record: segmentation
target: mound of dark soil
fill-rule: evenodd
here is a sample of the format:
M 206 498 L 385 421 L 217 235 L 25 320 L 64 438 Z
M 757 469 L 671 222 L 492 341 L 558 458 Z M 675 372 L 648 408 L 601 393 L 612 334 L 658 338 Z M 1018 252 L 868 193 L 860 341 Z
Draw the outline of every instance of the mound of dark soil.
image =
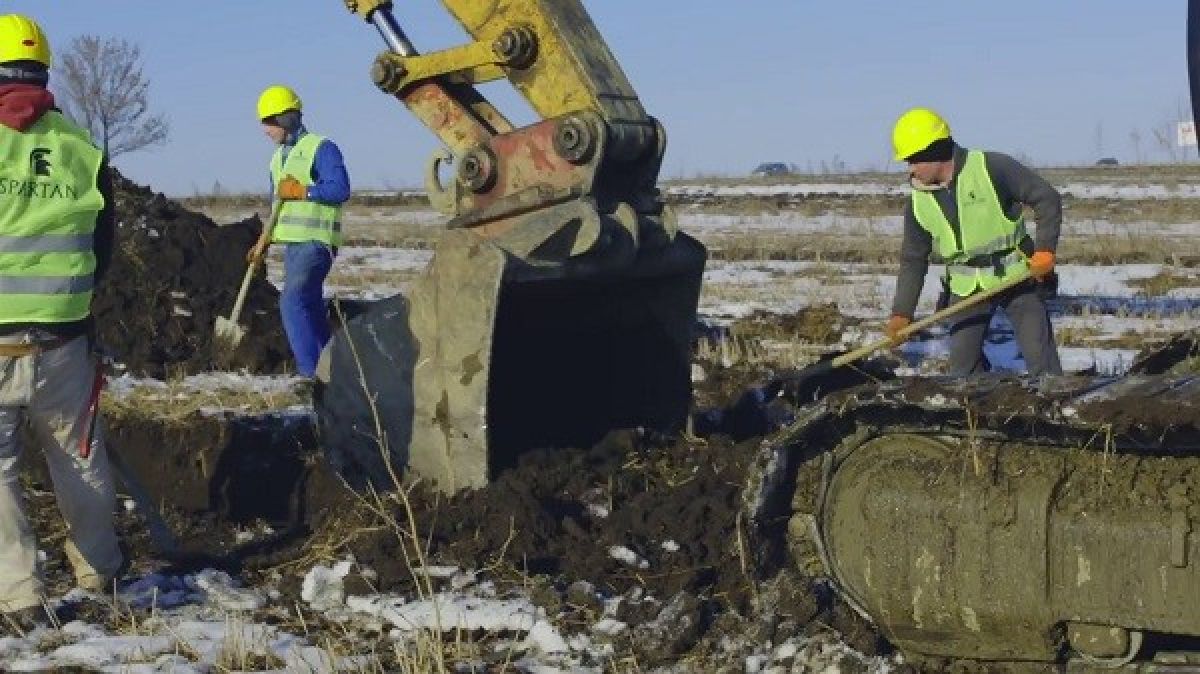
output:
M 192 373 L 214 369 L 213 327 L 216 317 L 229 315 L 246 269 L 245 254 L 263 226 L 257 217 L 220 227 L 205 216 L 188 210 L 161 195 L 114 174 L 114 197 L 118 223 L 117 241 L 111 268 L 97 291 L 94 308 L 100 340 L 131 373 L 164 378 L 172 374 Z M 225 363 L 257 373 L 282 372 L 290 355 L 278 314 L 278 293 L 261 272 L 250 287 L 240 322 L 249 329 L 236 354 L 222 354 Z
M 618 595 L 636 587 L 663 600 L 683 591 L 720 600 L 741 608 L 752 595 L 754 561 L 745 526 L 740 527 L 741 495 L 757 441 L 741 447 L 717 438 L 708 441 L 653 443 L 631 431 L 614 432 L 591 449 L 536 451 L 523 454 L 516 467 L 502 473 L 489 487 L 446 498 L 415 492 L 412 502 L 418 532 L 429 540 L 431 557 L 436 563 L 453 564 L 466 569 L 505 568 L 566 583 L 588 580 L 605 594 Z M 404 586 L 412 580 L 394 531 L 382 531 L 377 535 L 362 537 L 351 545 L 357 559 L 378 572 L 381 587 Z M 404 512 L 395 514 L 404 523 Z

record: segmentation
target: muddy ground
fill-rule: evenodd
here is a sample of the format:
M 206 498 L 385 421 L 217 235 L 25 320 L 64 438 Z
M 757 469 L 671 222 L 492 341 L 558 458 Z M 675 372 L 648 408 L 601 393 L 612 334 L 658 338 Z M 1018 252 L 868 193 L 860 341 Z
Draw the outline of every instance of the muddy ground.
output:
M 168 560 L 154 548 L 139 515 L 121 512 L 121 532 L 136 562 L 135 570 L 222 568 L 256 582 L 284 570 L 278 585 L 290 602 L 300 603 L 301 575 L 315 563 L 329 564 L 352 554 L 358 565 L 347 581 L 347 593 L 395 592 L 414 597 L 420 593 L 412 568 L 420 565 L 408 538 L 410 509 L 427 564 L 454 566 L 509 591 L 527 592 L 559 625 L 582 632 L 599 619 L 605 601 L 620 600 L 614 617 L 630 626 L 613 644 L 647 668 L 688 658 L 740 662 L 746 651 L 768 641 L 836 629 L 857 651 L 869 655 L 888 651 L 876 631 L 836 599 L 822 583 L 789 570 L 778 546 L 763 546 L 743 517 L 746 477 L 755 468 L 761 437 L 737 443 L 724 436 L 667 440 L 646 437 L 636 431 L 616 431 L 591 448 L 528 452 L 488 488 L 448 498 L 414 487 L 406 500 L 377 502 L 349 492 L 326 467 L 309 416 L 216 417 L 200 415 L 169 421 L 127 411 L 110 419 L 112 447 L 127 459 L 185 544 L 183 554 Z M 46 481 L 35 471 L 34 486 L 42 495 L 42 527 L 55 523 Z M 65 581 L 65 560 L 56 549 L 50 562 L 50 572 Z M 265 532 L 244 543 L 237 540 L 247 531 Z
M 140 516 L 122 509 L 118 521 L 137 573 L 163 567 L 186 569 L 211 566 L 243 574 L 249 581 L 277 574 L 286 597 L 299 605 L 300 577 L 309 567 L 353 555 L 358 567 L 347 591 L 415 592 L 413 549 L 403 542 L 415 533 L 427 562 L 473 571 L 501 587 L 526 591 L 561 624 L 583 627 L 596 621 L 605 600 L 621 599 L 615 616 L 630 628 L 614 640 L 619 653 L 632 653 L 641 668 L 676 662 L 724 663 L 737 672 L 753 646 L 832 629 L 861 654 L 885 653 L 889 648 L 876 631 L 839 601 L 821 580 L 803 576 L 787 557 L 786 547 L 764 539 L 745 520 L 748 478 L 761 468 L 761 445 L 774 441 L 766 433 L 797 410 L 786 404 L 768 419 L 762 403 L 776 395 L 797 404 L 851 386 L 889 380 L 886 364 L 784 382 L 769 364 L 722 365 L 700 362 L 704 376 L 697 384 L 699 434 L 673 438 L 648 437 L 634 430 L 616 431 L 592 447 L 528 452 L 489 487 L 446 499 L 413 486 L 403 499 L 376 500 L 349 492 L 328 468 L 311 416 L 303 413 L 242 416 L 195 413 L 182 417 L 108 406 L 110 438 L 185 543 L 183 554 L 169 559 L 154 549 Z M 139 185 L 118 181 L 119 244 L 108 284 L 96 298 L 101 338 L 130 371 L 163 377 L 212 368 L 211 325 L 231 304 L 244 268 L 243 255 L 261 226 L 256 218 L 220 227 Z M 247 303 L 251 332 L 237 361 L 252 372 L 278 372 L 286 367 L 287 348 L 277 319 L 277 291 L 259 277 Z M 753 316 L 738 327 L 765 336 L 810 334 L 816 342 L 847 320 L 828 306 L 780 318 Z M 41 540 L 56 541 L 63 534 L 44 475 L 33 460 L 28 476 Z M 65 588 L 68 576 L 59 546 L 48 545 L 51 588 Z M 841 668 L 851 672 L 862 665 L 848 660 Z M 972 668 L 945 662 L 948 670 L 966 671 Z M 913 395 L 936 395 L 932 386 Z
M 347 580 L 349 593 L 392 592 L 415 596 L 420 578 L 411 571 L 420 564 L 453 566 L 507 591 L 527 592 L 563 629 L 584 631 L 601 616 L 606 602 L 619 601 L 614 617 L 629 626 L 612 643 L 644 668 L 688 661 L 704 671 L 742 671 L 747 653 L 763 644 L 832 631 L 861 654 L 886 654 L 890 648 L 875 629 L 837 599 L 825 583 L 804 573 L 781 542 L 783 519 L 764 530 L 746 521 L 747 484 L 761 465 L 761 447 L 780 439 L 756 434 L 736 442 L 719 422 L 707 437 L 655 438 L 633 431 L 615 431 L 593 447 L 529 452 L 487 488 L 446 499 L 413 486 L 405 499 L 375 500 L 351 493 L 328 468 L 310 415 L 301 413 L 242 416 L 193 413 L 180 419 L 124 406 L 109 409 L 110 445 L 124 456 L 185 544 L 183 554 L 169 559 L 155 549 L 140 516 L 122 509 L 119 528 L 139 572 L 215 567 L 240 574 L 252 585 L 272 579 L 289 603 L 300 604 L 300 577 L 315 563 L 329 564 L 352 554 L 357 568 Z M 799 388 L 779 385 L 780 372 L 747 365 L 698 382 L 698 397 L 715 402 L 727 418 L 772 387 L 787 397 Z M 45 477 L 34 469 L 29 477 L 42 541 L 62 537 Z M 842 374 L 810 379 L 805 388 L 871 400 L 873 385 Z M 1004 384 L 976 400 L 1012 414 L 1028 408 L 1016 385 Z M 50 544 L 47 570 L 55 587 L 66 589 L 68 576 L 61 550 Z M 914 402 L 940 395 L 954 400 L 953 387 L 919 383 L 906 391 Z M 993 671 L 974 663 L 922 661 L 921 671 Z M 839 665 L 843 671 L 862 671 L 863 663 L 848 655 Z M 425 559 L 417 560 L 409 539 L 415 527 Z M 324 618 L 313 613 L 304 618 L 319 626 Z

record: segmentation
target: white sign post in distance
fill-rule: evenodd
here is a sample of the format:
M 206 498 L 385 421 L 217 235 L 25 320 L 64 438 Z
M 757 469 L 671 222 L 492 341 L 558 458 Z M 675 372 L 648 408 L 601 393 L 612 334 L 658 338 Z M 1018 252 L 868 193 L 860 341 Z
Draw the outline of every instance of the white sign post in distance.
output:
M 1196 127 L 1194 121 L 1184 121 L 1177 124 L 1177 143 L 1179 147 L 1197 146 L 1197 140 Z

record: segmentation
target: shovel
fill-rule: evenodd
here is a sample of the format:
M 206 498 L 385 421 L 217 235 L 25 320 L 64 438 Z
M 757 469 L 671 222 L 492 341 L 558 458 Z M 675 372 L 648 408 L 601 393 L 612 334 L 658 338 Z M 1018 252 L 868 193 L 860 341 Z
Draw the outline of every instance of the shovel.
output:
M 215 321 L 214 330 L 214 354 L 226 356 L 236 349 L 244 337 L 246 330 L 238 322 L 242 308 L 256 268 L 262 260 L 254 260 L 248 266 L 229 318 L 218 316 Z M 275 200 L 263 235 L 268 236 L 275 226 L 279 216 L 281 201 Z
M 934 313 L 899 330 L 895 338 L 886 337 L 852 351 L 828 358 L 808 366 L 797 372 L 779 377 L 767 385 L 770 391 L 777 394 L 781 390 L 786 389 L 793 392 L 806 389 L 811 380 L 843 366 L 852 363 L 881 349 L 901 344 L 923 329 L 941 322 L 1027 281 L 1031 278 L 1028 274 L 1020 274 L 994 287 L 972 295 L 955 304 Z

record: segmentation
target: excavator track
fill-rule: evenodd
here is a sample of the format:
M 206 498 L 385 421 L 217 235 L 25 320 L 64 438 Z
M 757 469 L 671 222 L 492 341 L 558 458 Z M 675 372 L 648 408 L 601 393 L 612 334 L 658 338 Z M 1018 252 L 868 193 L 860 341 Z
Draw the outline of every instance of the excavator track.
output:
M 1158 658 L 1151 671 L 1165 671 L 1166 662 L 1189 663 L 1200 642 L 1200 482 L 1200 376 L 1137 375 L 1115 379 L 1060 377 L 1037 383 L 1016 376 L 967 379 L 900 379 L 835 393 L 798 410 L 798 419 L 763 448 L 761 483 L 746 491 L 762 542 L 786 540 L 786 558 L 806 572 L 829 577 L 843 599 L 871 621 L 902 651 L 909 654 L 1006 662 L 1070 662 L 1091 667 L 1128 667 Z

